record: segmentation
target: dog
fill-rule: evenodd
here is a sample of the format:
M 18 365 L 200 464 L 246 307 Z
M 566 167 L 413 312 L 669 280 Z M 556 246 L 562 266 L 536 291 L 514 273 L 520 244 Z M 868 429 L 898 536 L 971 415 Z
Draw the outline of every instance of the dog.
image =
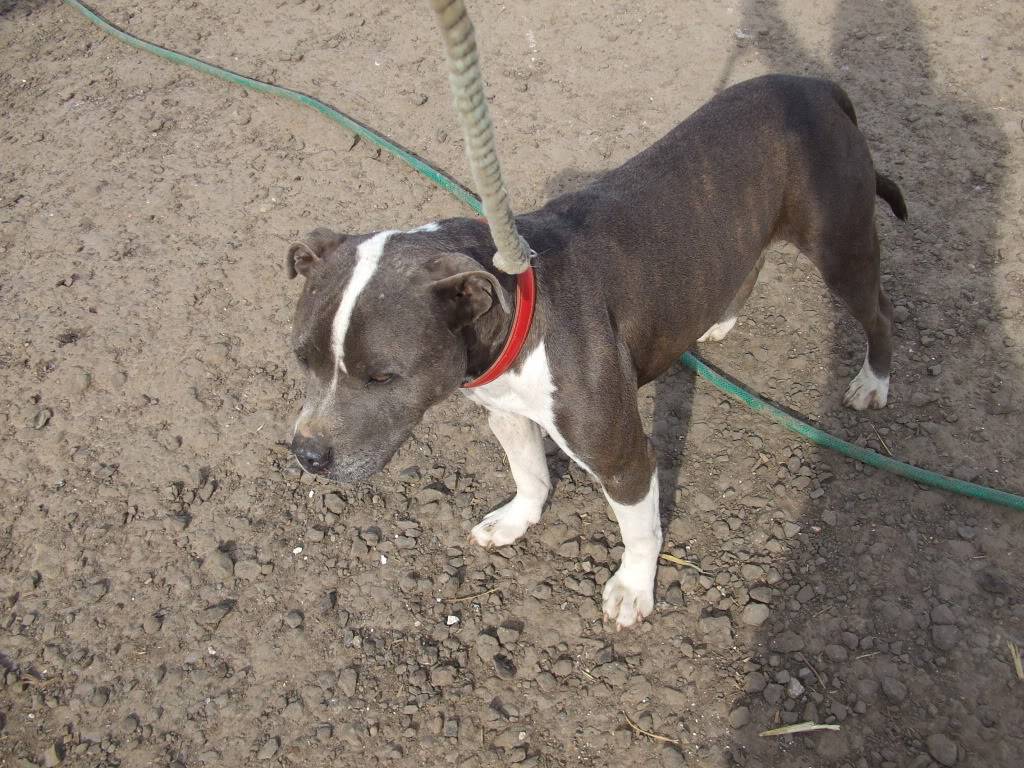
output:
M 637 408 L 637 388 L 664 373 L 695 341 L 721 340 L 731 330 L 758 277 L 768 244 L 789 241 L 808 257 L 862 326 L 868 342 L 863 366 L 849 386 L 843 402 L 856 410 L 886 406 L 890 379 L 892 307 L 880 284 L 879 242 L 874 221 L 876 195 L 902 220 L 908 213 L 898 184 L 876 171 L 850 99 L 838 85 L 820 79 L 775 75 L 742 82 L 720 93 L 656 143 L 579 191 L 558 196 L 537 211 L 516 217 L 517 227 L 538 256 L 532 261 L 536 300 L 525 327 L 520 314 L 522 282 L 493 268 L 495 245 L 483 220 L 457 217 L 410 230 L 347 235 L 320 228 L 288 250 L 287 271 L 305 278 L 294 316 L 292 344 L 307 383 L 304 406 L 295 424 L 291 449 L 304 470 L 343 482 L 362 480 L 383 468 L 429 409 L 459 389 L 488 410 L 488 423 L 507 455 L 517 494 L 473 528 L 470 538 L 483 547 L 509 545 L 539 519 L 552 488 L 542 440 L 544 433 L 599 482 L 620 528 L 624 549 L 619 567 L 603 587 L 603 612 L 619 629 L 636 625 L 653 610 L 656 569 L 662 541 L 655 456 Z M 522 338 L 509 365 L 485 385 L 463 387 L 491 368 L 517 326 Z

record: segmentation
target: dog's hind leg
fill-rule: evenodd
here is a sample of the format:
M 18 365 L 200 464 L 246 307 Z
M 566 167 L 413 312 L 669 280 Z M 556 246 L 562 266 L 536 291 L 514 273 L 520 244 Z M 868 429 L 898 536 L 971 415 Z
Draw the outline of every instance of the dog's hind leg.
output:
M 710 341 L 715 342 L 723 340 L 736 324 L 738 314 L 752 292 L 764 263 L 765 257 L 762 253 L 732 301 L 721 319 L 709 328 L 697 341 L 704 342 Z
M 892 305 L 880 285 L 879 264 L 879 242 L 873 223 L 868 230 L 868 236 L 831 248 L 820 263 L 824 279 L 830 288 L 843 299 L 853 315 L 861 324 L 866 334 L 868 346 L 862 368 L 850 384 L 843 401 L 845 405 L 855 410 L 885 407 L 888 397 L 892 349 Z
M 550 475 L 545 456 L 541 431 L 537 424 L 525 417 L 497 410 L 490 410 L 487 423 L 507 454 L 510 469 L 516 484 L 516 495 L 512 500 L 487 515 L 470 533 L 471 539 L 481 546 L 501 547 L 512 543 L 525 533 L 528 527 L 538 521 L 551 489 Z

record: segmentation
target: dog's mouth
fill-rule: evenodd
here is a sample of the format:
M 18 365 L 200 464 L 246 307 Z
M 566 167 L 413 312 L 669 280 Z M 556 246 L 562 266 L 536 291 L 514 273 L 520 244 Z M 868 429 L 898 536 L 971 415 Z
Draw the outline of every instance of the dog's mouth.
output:
M 294 450 L 292 452 L 296 462 L 303 472 L 325 478 L 340 483 L 347 484 L 365 481 L 382 470 L 389 460 L 390 455 L 381 459 L 373 457 L 335 456 L 333 451 L 329 451 L 315 461 L 310 461 L 308 457 L 304 457 Z

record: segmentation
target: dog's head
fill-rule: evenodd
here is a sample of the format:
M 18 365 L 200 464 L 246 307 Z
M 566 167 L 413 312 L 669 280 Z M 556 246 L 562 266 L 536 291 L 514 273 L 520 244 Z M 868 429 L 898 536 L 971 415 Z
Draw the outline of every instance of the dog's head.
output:
M 304 470 L 344 482 L 360 480 L 382 469 L 407 438 L 429 408 L 457 389 L 466 378 L 473 342 L 498 336 L 511 299 L 497 279 L 435 226 L 409 232 L 381 232 L 369 235 L 348 236 L 319 228 L 289 248 L 286 265 L 290 278 L 300 275 L 306 280 L 295 312 L 292 337 L 293 351 L 306 376 L 306 398 L 295 426 L 291 449 Z

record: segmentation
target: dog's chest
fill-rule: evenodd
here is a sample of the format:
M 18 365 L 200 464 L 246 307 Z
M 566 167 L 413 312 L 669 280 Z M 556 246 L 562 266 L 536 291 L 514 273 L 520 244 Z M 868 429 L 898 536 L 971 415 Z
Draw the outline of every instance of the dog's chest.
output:
M 556 425 L 554 406 L 556 392 L 543 341 L 529 353 L 520 370 L 506 373 L 493 382 L 476 388 L 460 390 L 471 400 L 489 409 L 511 413 L 527 418 L 539 425 L 563 451 L 571 459 L 589 472 L 589 468 L 567 444 Z
M 507 372 L 491 383 L 479 387 L 461 390 L 467 397 L 489 409 L 513 413 L 530 419 L 547 429 L 549 424 L 554 427 L 553 404 L 555 389 L 543 341 L 530 352 L 519 370 Z

